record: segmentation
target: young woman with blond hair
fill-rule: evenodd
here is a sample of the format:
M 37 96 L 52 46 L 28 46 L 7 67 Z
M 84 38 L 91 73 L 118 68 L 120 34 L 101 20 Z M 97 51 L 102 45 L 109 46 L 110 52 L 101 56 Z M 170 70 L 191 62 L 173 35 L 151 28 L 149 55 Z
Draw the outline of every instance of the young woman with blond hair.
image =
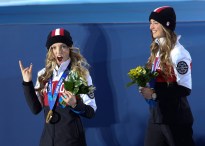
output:
M 89 66 L 85 58 L 80 54 L 79 50 L 73 46 L 73 42 L 69 32 L 63 28 L 59 28 L 51 31 L 48 35 L 46 45 L 48 52 L 47 52 L 45 68 L 44 68 L 38 72 L 37 82 L 34 89 L 32 78 L 32 64 L 28 67 L 24 68 L 21 61 L 19 63 L 21 71 L 23 78 L 23 88 L 26 100 L 31 110 L 34 114 L 37 114 L 43 110 L 44 110 L 45 119 L 44 126 L 40 142 L 40 146 L 86 146 L 86 142 L 84 130 L 81 121 L 81 116 L 88 118 L 94 117 L 97 108 L 95 100 L 93 94 L 80 94 L 80 98 L 74 95 L 69 91 L 64 90 L 64 83 L 63 81 L 67 79 L 70 71 L 77 71 L 82 78 L 87 81 L 88 85 L 92 85 L 92 80 L 87 67 Z
M 177 37 L 176 33 L 174 32 L 176 25 L 176 16 L 175 12 L 173 8 L 169 6 L 165 6 L 154 9 L 156 10 L 152 11 L 149 17 L 151 34 L 152 36 L 152 42 L 150 48 L 151 53 L 147 63 L 147 67 L 159 73 L 155 80 L 153 80 L 149 83 L 149 87 L 140 87 L 139 91 L 146 100 L 150 100 L 150 116 L 147 129 L 145 140 L 145 146 L 193 146 L 195 145 L 192 137 L 193 133 L 192 126 L 193 122 L 193 118 L 192 114 L 187 98 L 191 93 L 192 85 L 191 71 L 192 61 L 191 57 L 189 53 L 179 42 L 180 36 Z

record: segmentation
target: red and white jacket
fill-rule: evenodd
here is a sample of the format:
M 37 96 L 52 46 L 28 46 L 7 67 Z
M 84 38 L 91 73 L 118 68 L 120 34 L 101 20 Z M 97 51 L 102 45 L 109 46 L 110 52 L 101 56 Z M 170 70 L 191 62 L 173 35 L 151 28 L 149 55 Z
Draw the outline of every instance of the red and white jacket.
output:
M 63 73 L 66 69 L 68 66 L 70 62 L 70 60 L 68 60 L 64 62 L 59 66 L 60 67 L 56 66 L 53 72 L 52 86 L 55 90 L 55 88 L 59 80 Z M 84 104 L 89 105 L 94 109 L 95 112 L 97 108 L 96 104 L 95 99 L 96 98 L 91 99 L 87 94 L 81 94 L 80 96 L 83 101 Z M 48 106 L 48 102 L 47 87 L 48 83 L 46 83 L 44 91 L 43 96 L 39 96 L 41 95 L 37 93 L 38 97 L 40 101 L 43 106 Z M 64 83 L 62 83 L 58 96 L 58 101 L 61 98 L 62 94 L 63 93 L 65 89 L 64 88 Z M 86 79 L 88 84 L 89 85 L 93 85 L 91 76 L 89 74 Z M 45 68 L 44 68 L 38 72 L 38 77 L 44 73 L 45 72 Z M 39 82 L 37 80 L 35 87 L 36 88 L 40 87 L 39 86 Z M 59 105 L 60 103 L 58 102 L 57 104 Z

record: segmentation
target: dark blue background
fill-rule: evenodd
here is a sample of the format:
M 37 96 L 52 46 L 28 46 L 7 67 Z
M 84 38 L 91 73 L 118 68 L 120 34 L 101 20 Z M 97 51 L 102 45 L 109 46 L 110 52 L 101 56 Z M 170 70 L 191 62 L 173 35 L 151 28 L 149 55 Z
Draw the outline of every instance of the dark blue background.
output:
M 139 94 L 135 85 L 129 88 L 125 87 L 126 83 L 130 81 L 127 75 L 128 70 L 139 65 L 144 65 L 149 55 L 149 46 L 151 42 L 150 35 L 148 17 L 150 13 L 155 7 L 163 5 L 171 5 L 175 7 L 178 15 L 177 29 L 176 30 L 177 34 L 182 35 L 181 42 L 190 53 L 193 60 L 193 67 L 192 71 L 193 79 L 193 88 L 192 93 L 189 99 L 195 120 L 194 127 L 194 138 L 199 146 L 205 146 L 205 128 L 204 124 L 205 120 L 204 115 L 205 110 L 204 85 L 205 80 L 204 76 L 205 32 L 205 22 L 203 17 L 205 2 L 198 3 L 196 2 L 190 3 L 140 3 L 120 4 L 114 5 L 110 4 L 88 5 L 65 5 L 22 7 L 12 7 L 0 8 L 0 33 L 1 51 L 0 56 L 1 60 L 0 65 L 0 88 L 1 92 L 0 119 L 0 145 L 5 146 L 37 146 L 40 138 L 43 126 L 43 112 L 36 116 L 32 115 L 25 101 L 21 85 L 22 79 L 17 60 L 21 59 L 26 67 L 32 62 L 33 64 L 33 80 L 36 81 L 36 75 L 37 71 L 44 67 L 45 57 L 46 54 L 45 43 L 48 32 L 53 29 L 58 27 L 62 27 L 70 31 L 74 41 L 74 45 L 80 48 L 82 53 L 91 65 L 91 73 L 94 83 L 97 88 L 96 93 L 96 100 L 98 108 L 95 119 L 82 119 L 86 128 L 86 134 L 88 146 L 143 146 L 144 133 L 149 113 L 147 104 Z M 188 8 L 193 7 L 191 10 Z

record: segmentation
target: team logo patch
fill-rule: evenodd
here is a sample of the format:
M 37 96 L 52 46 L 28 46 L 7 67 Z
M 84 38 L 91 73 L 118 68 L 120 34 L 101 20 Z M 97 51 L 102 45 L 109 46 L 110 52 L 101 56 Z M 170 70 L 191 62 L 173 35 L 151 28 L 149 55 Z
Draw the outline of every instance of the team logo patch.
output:
M 178 62 L 177 66 L 177 70 L 179 74 L 186 74 L 188 71 L 188 66 L 186 62 L 185 61 L 182 61 Z

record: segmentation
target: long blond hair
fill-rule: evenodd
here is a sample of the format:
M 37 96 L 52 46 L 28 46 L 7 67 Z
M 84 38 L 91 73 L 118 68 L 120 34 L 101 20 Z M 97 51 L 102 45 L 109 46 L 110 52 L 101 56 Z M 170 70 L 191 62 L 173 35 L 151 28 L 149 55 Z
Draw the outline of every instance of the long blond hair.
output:
M 159 63 L 160 68 L 162 71 L 164 78 L 167 79 L 169 77 L 173 76 L 172 69 L 172 63 L 170 59 L 170 54 L 175 45 L 177 40 L 177 36 L 175 32 L 165 28 L 161 25 L 162 28 L 164 32 L 165 36 L 165 43 L 158 44 L 156 43 L 154 38 L 152 36 L 152 42 L 150 46 L 151 54 L 146 65 L 149 68 L 151 68 L 152 64 L 154 61 L 158 51 L 160 51 L 160 65 Z
M 70 54 L 69 54 L 71 61 L 71 70 L 77 71 L 82 78 L 86 79 L 86 77 L 89 73 L 88 69 L 90 66 L 87 61 L 80 52 L 80 49 L 72 46 L 73 47 L 69 47 L 70 51 Z M 56 67 L 57 63 L 55 58 L 54 57 L 52 50 L 52 48 L 50 48 L 47 53 L 46 57 L 45 66 L 45 72 L 41 75 L 38 78 L 38 82 L 39 80 L 40 85 L 38 89 L 35 90 L 40 91 L 42 91 L 44 89 L 45 85 L 48 81 L 51 76 L 52 76 L 54 68 Z

